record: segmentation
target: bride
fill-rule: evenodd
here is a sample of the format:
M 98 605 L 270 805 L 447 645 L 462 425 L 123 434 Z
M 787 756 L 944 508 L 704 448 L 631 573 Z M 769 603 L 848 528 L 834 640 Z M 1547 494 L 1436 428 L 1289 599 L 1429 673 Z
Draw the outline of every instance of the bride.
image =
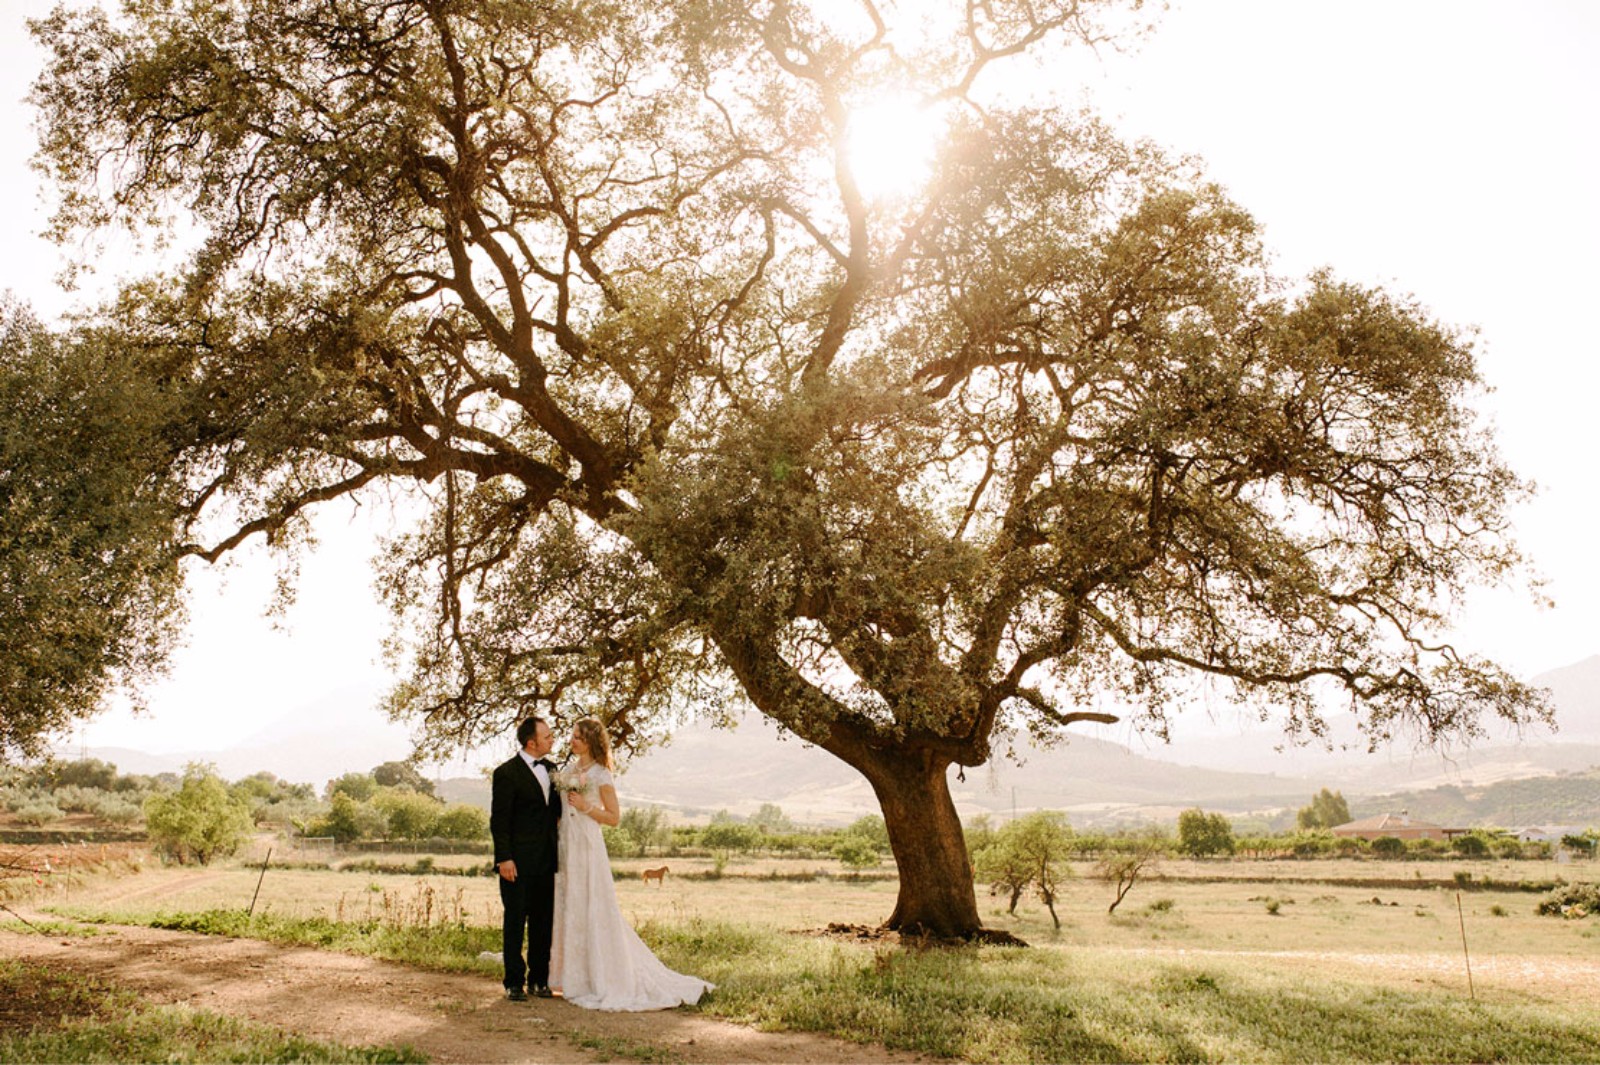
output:
M 567 1001 L 586 1008 L 613 1011 L 643 1011 L 696 1003 L 713 985 L 698 978 L 674 972 L 660 962 L 632 929 L 621 913 L 601 826 L 619 824 L 620 812 L 613 780 L 609 738 L 599 720 L 588 716 L 575 723 L 569 746 L 577 763 L 558 774 L 558 785 L 565 784 L 566 815 L 561 818 L 549 982 Z

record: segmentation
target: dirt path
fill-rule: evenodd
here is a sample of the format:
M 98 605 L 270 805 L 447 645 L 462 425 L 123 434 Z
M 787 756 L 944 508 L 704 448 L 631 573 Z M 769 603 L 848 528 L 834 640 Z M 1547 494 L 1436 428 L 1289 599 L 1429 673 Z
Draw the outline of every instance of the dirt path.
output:
M 427 972 L 371 958 L 261 942 L 126 926 L 95 926 L 96 934 L 70 937 L 0 930 L 0 955 L 40 963 L 56 970 L 83 973 L 136 992 L 153 1003 L 188 1005 L 264 1023 L 300 1034 L 348 1045 L 411 1045 L 436 1062 L 582 1062 L 643 1058 L 678 1062 L 733 1063 L 915 1062 L 928 1059 L 805 1033 L 767 1033 L 682 1011 L 618 1014 L 587 1011 L 558 1000 L 506 1001 L 495 981 L 484 976 Z

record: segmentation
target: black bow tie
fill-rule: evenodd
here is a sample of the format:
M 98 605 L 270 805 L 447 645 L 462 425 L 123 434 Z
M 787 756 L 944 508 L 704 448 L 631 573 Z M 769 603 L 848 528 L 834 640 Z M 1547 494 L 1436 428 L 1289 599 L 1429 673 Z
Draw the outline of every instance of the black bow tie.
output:
M 553 762 L 548 759 L 539 759 L 534 764 L 543 766 L 549 770 L 554 770 L 558 767 Z

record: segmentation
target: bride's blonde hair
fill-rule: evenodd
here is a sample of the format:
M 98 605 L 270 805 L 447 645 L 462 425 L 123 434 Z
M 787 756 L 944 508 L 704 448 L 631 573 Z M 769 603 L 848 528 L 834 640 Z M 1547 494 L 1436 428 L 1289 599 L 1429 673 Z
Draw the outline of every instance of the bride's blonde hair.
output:
M 574 731 L 583 741 L 588 748 L 589 756 L 593 761 L 609 770 L 614 769 L 609 737 L 603 725 L 598 718 L 591 716 L 579 719 L 574 725 Z

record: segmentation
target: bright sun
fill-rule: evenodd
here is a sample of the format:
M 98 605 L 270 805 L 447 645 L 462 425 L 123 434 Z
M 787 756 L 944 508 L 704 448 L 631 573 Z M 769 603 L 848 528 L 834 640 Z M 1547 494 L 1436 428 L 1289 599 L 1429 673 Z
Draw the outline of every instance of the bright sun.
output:
M 850 116 L 847 147 L 851 168 L 862 194 L 870 200 L 894 199 L 909 194 L 928 180 L 941 124 L 935 112 L 912 97 L 884 97 L 854 110 Z

